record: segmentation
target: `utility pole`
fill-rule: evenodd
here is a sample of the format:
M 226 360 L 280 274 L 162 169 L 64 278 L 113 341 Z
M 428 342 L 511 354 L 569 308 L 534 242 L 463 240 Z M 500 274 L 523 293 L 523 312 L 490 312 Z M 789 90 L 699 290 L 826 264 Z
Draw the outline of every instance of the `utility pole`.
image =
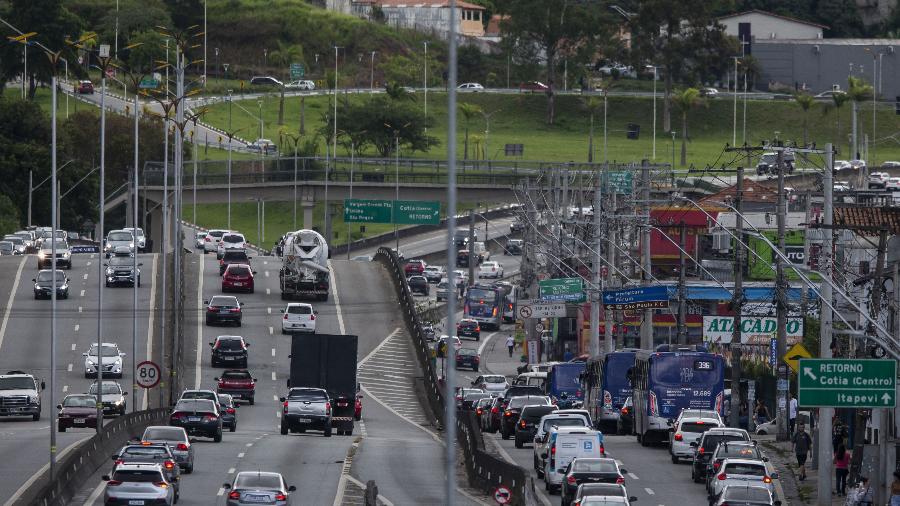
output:
M 595 176 L 593 214 L 594 257 L 592 264 L 592 280 L 594 289 L 590 291 L 591 297 L 590 329 L 589 352 L 593 358 L 600 354 L 599 338 L 600 330 L 600 315 L 602 299 L 601 264 L 602 258 L 601 249 L 602 193 L 602 186 L 601 177 L 598 172 Z M 608 345 L 604 348 L 608 350 Z
M 742 375 L 741 365 L 742 349 L 741 329 L 742 323 L 743 293 L 743 268 L 744 264 L 743 237 L 743 221 L 742 208 L 744 167 L 740 165 L 737 169 L 737 176 L 736 191 L 734 203 L 736 211 L 736 227 L 735 234 L 738 239 L 735 243 L 734 286 L 732 305 L 734 316 L 732 339 L 730 346 L 731 352 L 731 366 L 732 376 L 730 426 L 735 427 L 740 427 L 740 417 L 741 395 L 740 383 Z M 748 404 L 748 415 L 753 407 Z M 747 160 L 750 164 L 750 153 L 748 152 Z
M 783 358 L 786 352 L 786 328 L 787 316 L 786 283 L 784 265 L 780 255 L 776 255 L 776 318 L 778 369 L 777 379 L 789 380 L 787 365 Z M 785 249 L 785 232 L 786 210 L 784 168 L 784 150 L 777 151 L 776 166 L 778 173 L 777 220 L 777 248 L 784 255 Z M 777 419 L 777 441 L 787 441 L 790 437 L 787 417 L 788 415 L 789 389 L 777 391 L 776 413 Z
M 605 221 L 607 232 L 607 267 L 606 286 L 612 289 L 613 285 L 613 266 L 617 265 L 615 259 L 616 227 L 610 224 L 610 222 L 616 214 L 617 208 L 617 194 L 614 189 L 608 193 L 610 200 L 609 215 Z M 613 311 L 607 309 L 604 314 L 605 320 L 605 352 L 609 353 L 615 350 L 616 342 L 613 327 Z
M 467 285 L 470 286 L 474 285 L 475 275 L 474 276 L 476 263 L 474 251 L 475 233 L 475 223 L 474 210 L 470 209 L 469 212 L 469 224 L 468 243 L 467 247 L 468 251 L 468 281 Z
M 677 340 L 678 345 L 688 344 L 686 325 L 686 305 L 685 270 L 686 266 L 684 248 L 686 244 L 686 228 L 685 223 L 681 221 L 679 227 L 680 240 L 679 255 L 678 303 Z
M 641 260 L 643 268 L 641 274 L 642 286 L 649 286 L 651 282 L 651 266 L 650 243 L 651 232 L 650 223 L 650 169 L 648 160 L 643 159 L 641 169 L 642 187 L 641 194 L 643 212 L 641 232 Z M 654 345 L 653 334 L 653 309 L 644 309 L 643 318 L 640 329 L 640 348 L 646 350 L 653 349 Z
M 831 227 L 833 223 L 833 145 L 828 143 L 825 150 L 825 166 L 823 174 L 823 183 L 824 203 L 823 208 L 825 229 L 818 266 L 819 272 L 823 280 L 819 288 L 822 300 L 820 318 L 820 335 L 819 358 L 831 358 L 832 324 L 833 314 L 829 306 L 833 300 L 830 281 L 832 270 L 833 230 Z M 817 442 L 818 440 L 817 454 L 820 471 L 818 475 L 817 493 L 819 506 L 831 506 L 832 486 L 832 473 L 822 471 L 829 469 L 828 463 L 832 458 L 832 448 L 830 444 L 832 433 L 832 419 L 835 409 L 822 406 L 819 410 Z

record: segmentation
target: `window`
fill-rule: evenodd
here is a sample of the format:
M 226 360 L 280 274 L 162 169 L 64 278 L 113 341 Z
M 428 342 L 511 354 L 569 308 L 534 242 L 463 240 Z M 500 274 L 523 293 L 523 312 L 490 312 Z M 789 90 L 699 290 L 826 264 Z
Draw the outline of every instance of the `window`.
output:
M 287 313 L 292 314 L 300 314 L 307 315 L 312 314 L 312 310 L 311 306 L 303 305 L 293 305 L 288 307 Z
M 116 471 L 113 476 L 112 480 L 124 482 L 160 482 L 165 481 L 159 471 L 153 470 L 125 470 L 123 471 Z
M 92 397 L 84 396 L 74 396 L 68 397 L 63 401 L 63 407 L 75 407 L 96 408 L 96 399 Z

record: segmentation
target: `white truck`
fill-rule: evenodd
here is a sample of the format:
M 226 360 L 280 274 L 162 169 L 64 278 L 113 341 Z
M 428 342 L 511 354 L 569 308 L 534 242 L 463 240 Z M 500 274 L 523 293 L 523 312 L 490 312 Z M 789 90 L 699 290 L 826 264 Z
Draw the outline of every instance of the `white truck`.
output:
M 282 300 L 290 300 L 295 298 L 310 297 L 323 301 L 328 299 L 330 276 L 330 272 L 327 262 L 330 257 L 329 247 L 324 237 L 316 231 L 304 229 L 287 234 L 284 241 L 282 258 L 283 264 L 279 276 Z

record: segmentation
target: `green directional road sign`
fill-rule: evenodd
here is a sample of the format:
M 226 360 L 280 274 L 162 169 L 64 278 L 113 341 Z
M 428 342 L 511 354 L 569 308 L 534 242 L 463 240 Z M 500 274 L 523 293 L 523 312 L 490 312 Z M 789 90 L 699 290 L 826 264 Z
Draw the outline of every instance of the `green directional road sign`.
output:
M 290 63 L 290 73 L 291 79 L 295 80 L 304 77 L 305 73 L 305 66 L 301 63 Z
M 857 359 L 799 359 L 798 400 L 800 406 L 809 407 L 875 408 L 894 408 L 896 401 L 896 360 Z
M 583 279 L 579 278 L 561 278 L 557 279 L 549 279 L 539 281 L 539 296 L 542 301 L 569 302 L 583 302 L 585 299 Z
M 378 223 L 387 224 L 391 223 L 392 205 L 392 201 L 387 200 L 344 199 L 344 222 Z
M 398 224 L 425 225 L 439 225 L 441 205 L 439 201 L 410 201 L 402 200 L 396 202 L 395 222 Z
M 613 190 L 617 193 L 631 193 L 633 181 L 633 173 L 629 171 L 612 171 L 607 174 L 607 183 L 604 187 L 604 193 Z

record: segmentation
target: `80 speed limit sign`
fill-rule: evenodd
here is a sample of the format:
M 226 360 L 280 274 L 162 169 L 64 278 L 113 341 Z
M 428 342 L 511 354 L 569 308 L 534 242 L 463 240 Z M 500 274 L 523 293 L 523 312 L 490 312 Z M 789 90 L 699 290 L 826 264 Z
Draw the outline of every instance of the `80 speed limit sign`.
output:
M 139 386 L 145 388 L 151 388 L 156 386 L 160 381 L 161 372 L 158 365 L 151 361 L 143 361 L 136 366 L 135 382 Z

